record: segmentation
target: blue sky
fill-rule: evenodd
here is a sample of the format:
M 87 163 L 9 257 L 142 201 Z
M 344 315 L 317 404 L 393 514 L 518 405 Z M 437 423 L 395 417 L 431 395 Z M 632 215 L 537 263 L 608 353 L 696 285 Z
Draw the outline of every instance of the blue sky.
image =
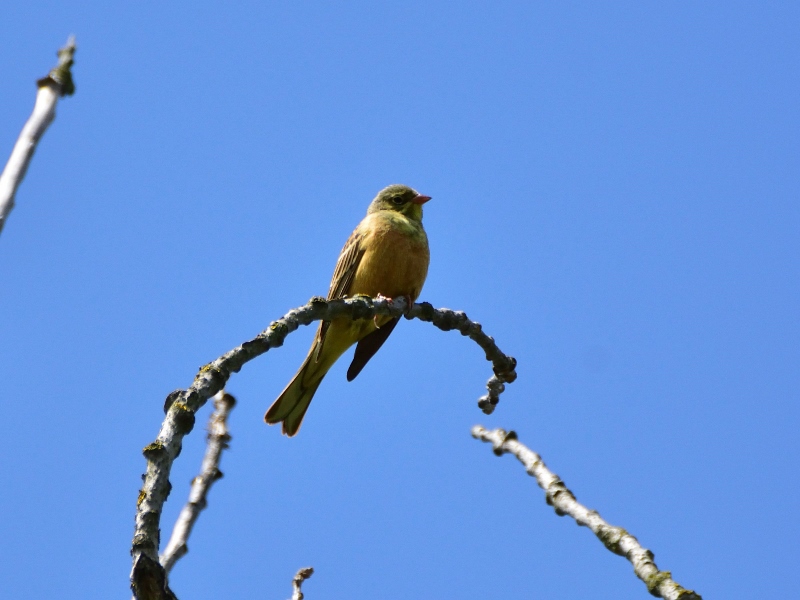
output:
M 678 582 L 710 598 L 791 597 L 797 561 L 800 355 L 800 152 L 799 7 L 792 3 L 453 3 L 271 3 L 145 2 L 114 8 L 103 2 L 9 2 L 0 10 L 0 147 L 4 162 L 33 104 L 35 80 L 47 72 L 69 33 L 77 35 L 76 95 L 59 104 L 58 117 L 42 141 L 0 241 L 0 357 L 5 385 L 0 587 L 9 597 L 126 598 L 135 501 L 145 463 L 140 451 L 158 432 L 165 395 L 191 383 L 197 368 L 254 335 L 292 307 L 326 291 L 338 252 L 379 188 L 399 181 L 434 197 L 424 213 L 433 259 L 421 300 L 468 312 L 519 362 L 518 376 L 491 417 L 475 407 L 490 371 L 476 345 L 417 321 L 403 323 L 355 382 L 345 382 L 346 360 L 332 370 L 317 394 L 300 435 L 288 440 L 261 418 L 301 362 L 314 331 L 304 330 L 233 377 L 228 389 L 239 401 L 230 422 L 233 437 L 220 480 L 170 581 L 179 598 L 288 598 L 294 571 L 311 564 L 317 571 L 305 587 L 306 598 L 413 597 L 648 598 L 627 561 L 606 551 L 590 532 L 554 515 L 534 482 L 511 457 L 498 458 L 468 434 L 473 423 L 516 430 L 587 506 L 636 535 Z M 164 523 L 169 530 L 199 466 L 205 436 L 197 426 L 176 463 Z

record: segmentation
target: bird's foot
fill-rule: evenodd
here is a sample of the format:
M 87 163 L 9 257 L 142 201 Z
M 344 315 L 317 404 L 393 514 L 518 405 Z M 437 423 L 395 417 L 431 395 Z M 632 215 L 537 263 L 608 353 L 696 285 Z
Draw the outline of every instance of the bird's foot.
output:
M 406 308 L 403 314 L 406 316 L 408 316 L 414 304 L 414 302 L 410 295 L 406 294 L 399 297 L 405 300 L 406 304 Z M 392 298 L 381 295 L 383 294 L 378 294 L 376 297 L 377 300 L 386 300 L 393 303 L 396 298 Z
M 406 303 L 406 308 L 404 312 L 404 316 L 408 316 L 410 314 L 411 310 L 413 307 L 414 303 L 410 295 L 403 295 L 402 298 L 405 299 Z
M 404 295 L 399 297 L 403 298 L 406 302 L 406 308 L 404 312 L 406 316 L 410 313 L 411 309 L 413 306 L 413 301 L 410 295 Z M 393 302 L 395 300 L 393 298 L 385 296 L 379 293 L 375 296 L 375 300 L 385 300 L 389 302 Z M 372 318 L 376 328 L 380 328 L 381 326 L 378 321 L 378 315 L 376 315 Z

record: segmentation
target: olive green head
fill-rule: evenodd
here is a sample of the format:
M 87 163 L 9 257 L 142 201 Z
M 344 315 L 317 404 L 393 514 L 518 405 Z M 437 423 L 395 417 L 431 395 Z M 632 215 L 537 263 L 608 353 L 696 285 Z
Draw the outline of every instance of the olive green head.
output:
M 422 195 L 413 189 L 407 186 L 398 184 L 393 184 L 380 191 L 371 203 L 368 210 L 368 214 L 379 211 L 385 210 L 398 212 L 415 221 L 422 221 L 422 205 L 430 199 L 430 197 Z

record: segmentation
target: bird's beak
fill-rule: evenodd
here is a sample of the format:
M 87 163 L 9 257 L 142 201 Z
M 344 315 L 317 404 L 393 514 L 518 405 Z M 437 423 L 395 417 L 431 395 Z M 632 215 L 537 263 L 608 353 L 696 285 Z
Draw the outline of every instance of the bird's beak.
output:
M 431 200 L 431 196 L 418 195 L 410 201 L 415 204 L 421 205 Z

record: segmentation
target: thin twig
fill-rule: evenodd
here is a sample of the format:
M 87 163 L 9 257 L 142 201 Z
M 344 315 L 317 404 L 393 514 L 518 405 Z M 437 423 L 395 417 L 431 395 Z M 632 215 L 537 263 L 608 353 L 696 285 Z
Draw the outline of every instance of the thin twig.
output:
M 56 105 L 59 97 L 74 94 L 75 88 L 71 73 L 76 48 L 74 36 L 70 36 L 65 46 L 57 52 L 59 62 L 47 76 L 37 81 L 38 90 L 33 111 L 23 128 L 0 178 L 0 230 L 1 232 L 14 205 L 15 194 L 25 175 L 39 140 L 55 117 Z
M 314 571 L 313 567 L 308 567 L 299 569 L 294 577 L 292 582 L 293 590 L 293 594 L 291 600 L 303 600 L 304 596 L 301 589 L 303 582 L 308 579 L 313 575 Z
M 138 500 L 132 549 L 133 565 L 130 582 L 134 593 L 141 600 L 169 597 L 165 577 L 154 577 L 153 563 L 158 564 L 161 513 L 171 488 L 169 477 L 173 462 L 180 452 L 183 437 L 194 428 L 195 414 L 208 399 L 224 387 L 232 373 L 239 371 L 243 365 L 272 348 L 280 347 L 288 334 L 317 320 L 331 320 L 338 317 L 365 319 L 378 315 L 397 316 L 405 314 L 407 306 L 404 299 L 371 299 L 364 295 L 349 299 L 328 301 L 316 296 L 307 304 L 291 311 L 257 336 L 200 369 L 192 385 L 187 390 L 177 390 L 168 395 L 165 404 L 166 415 L 156 440 L 144 448 L 147 468 Z M 455 329 L 474 340 L 485 352 L 487 360 L 492 362 L 494 374 L 487 385 L 490 391 L 478 401 L 484 413 L 492 413 L 505 384 L 514 381 L 516 361 L 499 350 L 493 339 L 482 332 L 480 324 L 470 321 L 464 313 L 445 309 L 434 309 L 429 303 L 413 304 L 406 317 L 430 322 L 443 331 Z
M 188 500 L 175 523 L 171 537 L 160 558 L 160 562 L 168 575 L 177 561 L 188 552 L 188 539 L 201 511 L 207 507 L 207 496 L 212 485 L 224 475 L 219 468 L 222 452 L 226 449 L 231 438 L 228 432 L 227 419 L 236 401 L 232 395 L 219 391 L 214 398 L 214 410 L 209 419 L 206 451 L 202 462 L 200 474 L 193 479 Z
M 539 455 L 518 441 L 516 433 L 512 431 L 507 432 L 501 429 L 489 431 L 476 424 L 472 429 L 472 434 L 475 438 L 492 444 L 496 455 L 500 456 L 505 453 L 513 454 L 522 463 L 529 475 L 535 477 L 539 486 L 544 490 L 547 504 L 553 506 L 559 516 L 570 515 L 579 525 L 589 527 L 610 551 L 625 557 L 632 563 L 635 573 L 646 585 L 652 595 L 669 600 L 702 600 L 700 595 L 681 586 L 672 579 L 670 572 L 660 571 L 655 564 L 653 553 L 639 544 L 638 540 L 623 529 L 609 524 L 595 511 L 589 509 L 577 502 L 576 498 L 559 477 L 547 468 Z

